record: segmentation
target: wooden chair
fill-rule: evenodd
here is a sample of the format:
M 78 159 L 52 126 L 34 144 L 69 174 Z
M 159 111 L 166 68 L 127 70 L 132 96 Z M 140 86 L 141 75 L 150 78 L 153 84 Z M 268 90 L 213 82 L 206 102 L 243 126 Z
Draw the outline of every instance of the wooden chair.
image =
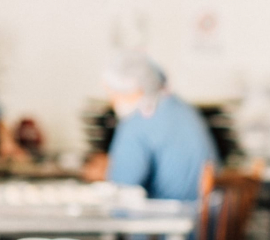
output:
M 213 190 L 214 186 L 214 169 L 213 165 L 209 162 L 205 166 L 203 170 L 201 181 L 200 189 L 201 209 L 199 224 L 198 235 L 199 233 L 198 239 L 201 240 L 207 240 L 208 238 L 209 217 L 210 213 L 209 212 L 210 199 L 210 195 Z
M 260 180 L 264 166 L 263 161 L 258 159 L 256 160 L 249 173 L 238 170 L 224 169 L 218 176 L 214 176 L 214 172 L 213 167 L 209 164 L 207 164 L 203 172 L 201 184 L 201 210 L 199 230 L 199 240 L 207 240 L 211 239 L 218 240 L 241 240 L 245 239 L 245 229 L 256 200 L 260 186 Z M 210 236 L 210 233 L 213 234 L 210 230 L 210 216 L 212 214 L 211 209 L 211 194 L 214 189 L 218 189 L 223 193 L 222 204 L 217 208 L 219 209 L 215 216 L 211 216 L 217 221 L 211 227 L 215 229 L 213 236 Z
M 224 170 L 219 176 L 215 178 L 215 188 L 220 188 L 224 192 L 223 203 L 219 214 L 218 219 L 215 237 L 214 240 L 241 240 L 245 239 L 245 232 L 248 221 L 251 215 L 252 210 L 255 204 L 258 193 L 260 186 L 260 181 L 263 169 L 264 168 L 263 161 L 258 159 L 256 160 L 249 173 L 243 171 L 235 170 Z

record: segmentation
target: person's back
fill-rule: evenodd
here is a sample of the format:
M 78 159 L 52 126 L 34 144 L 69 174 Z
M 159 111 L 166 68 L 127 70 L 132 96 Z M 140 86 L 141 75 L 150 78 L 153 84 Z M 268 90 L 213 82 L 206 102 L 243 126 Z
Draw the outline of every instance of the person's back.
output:
M 196 199 L 198 194 L 198 184 L 201 176 L 200 176 L 206 161 L 216 159 L 214 148 L 207 130 L 201 118 L 193 108 L 176 97 L 168 93 L 166 76 L 158 65 L 142 53 L 134 52 L 126 52 L 115 57 L 110 66 L 104 75 L 109 95 L 113 108 L 120 119 L 120 123 L 117 128 L 110 150 L 110 159 L 107 179 L 114 182 L 124 184 L 141 185 L 147 190 L 149 197 L 153 198 L 191 200 Z
M 197 198 L 198 188 L 201 172 L 206 161 L 216 159 L 215 152 L 210 136 L 203 121 L 195 109 L 176 97 L 171 95 L 166 95 L 161 97 L 154 114 L 150 117 L 144 117 L 139 110 L 135 112 L 120 123 L 111 149 L 111 158 L 112 162 L 109 171 L 109 178 L 114 182 L 126 184 L 139 184 L 146 188 L 150 198 L 193 200 Z

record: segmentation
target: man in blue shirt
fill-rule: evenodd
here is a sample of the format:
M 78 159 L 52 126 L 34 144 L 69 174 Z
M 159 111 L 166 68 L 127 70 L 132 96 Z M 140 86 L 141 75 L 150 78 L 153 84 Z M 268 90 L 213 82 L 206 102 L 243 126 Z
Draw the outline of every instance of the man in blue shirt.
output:
M 166 80 L 162 71 L 153 61 L 143 54 L 135 52 L 129 52 L 116 56 L 104 77 L 108 88 L 112 104 L 120 120 L 110 150 L 110 161 L 107 175 L 108 179 L 119 184 L 141 185 L 147 190 L 149 198 L 188 200 L 195 200 L 198 196 L 198 189 L 202 170 L 207 161 L 216 161 L 216 153 L 205 123 L 195 109 L 174 95 L 170 94 L 166 87 Z

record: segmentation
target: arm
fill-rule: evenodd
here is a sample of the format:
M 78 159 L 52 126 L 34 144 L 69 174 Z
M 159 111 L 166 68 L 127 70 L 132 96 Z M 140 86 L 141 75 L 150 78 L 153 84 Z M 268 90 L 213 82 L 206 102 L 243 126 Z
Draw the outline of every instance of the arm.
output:
M 108 162 L 108 157 L 106 153 L 96 153 L 91 156 L 84 166 L 82 170 L 82 178 L 86 181 L 94 182 L 95 181 L 104 181 L 106 178 L 106 174 Z
M 110 160 L 107 177 L 111 181 L 122 184 L 137 185 L 142 185 L 146 182 L 149 175 L 150 168 L 151 154 L 150 149 L 147 145 L 146 139 L 140 134 L 140 130 L 138 127 L 126 126 L 120 126 L 117 130 L 116 134 L 113 140 L 112 146 L 110 152 Z

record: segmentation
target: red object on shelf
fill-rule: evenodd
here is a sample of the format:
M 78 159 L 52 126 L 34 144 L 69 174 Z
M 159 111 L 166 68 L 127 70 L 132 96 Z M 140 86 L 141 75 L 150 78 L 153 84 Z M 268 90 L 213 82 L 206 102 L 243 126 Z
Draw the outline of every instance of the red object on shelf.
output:
M 29 118 L 25 118 L 20 121 L 17 129 L 15 133 L 17 142 L 19 143 L 21 147 L 30 151 L 40 151 L 43 143 L 43 137 L 39 128 L 34 120 Z

